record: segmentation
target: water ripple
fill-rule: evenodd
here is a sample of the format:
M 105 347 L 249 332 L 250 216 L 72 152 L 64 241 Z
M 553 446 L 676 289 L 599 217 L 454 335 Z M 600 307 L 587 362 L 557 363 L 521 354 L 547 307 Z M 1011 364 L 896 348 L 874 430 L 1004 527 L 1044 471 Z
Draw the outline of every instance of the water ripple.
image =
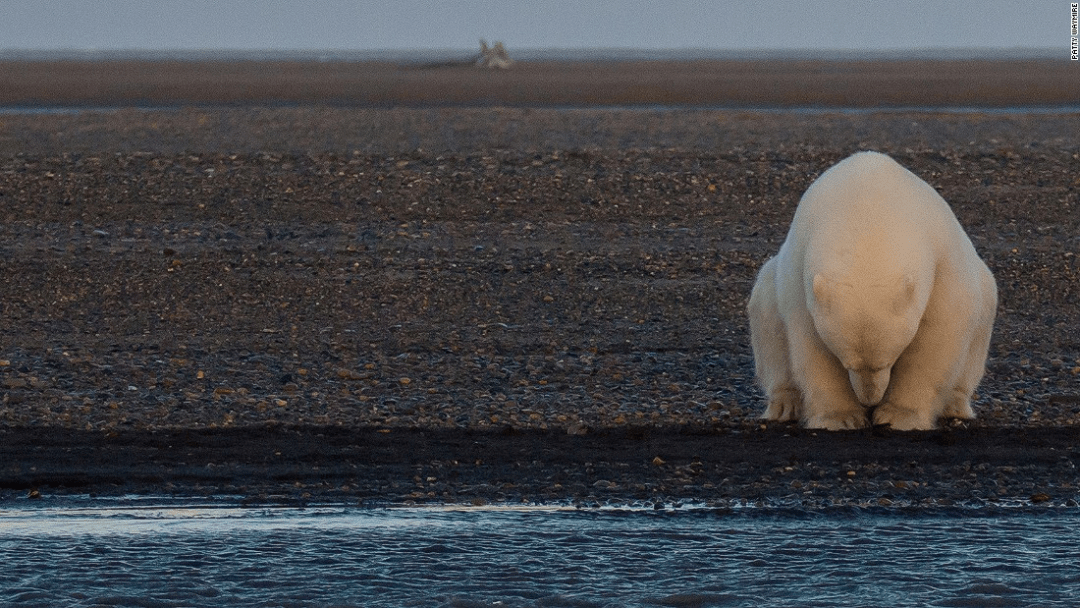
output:
M 316 508 L 312 509 L 140 508 L 128 509 L 0 509 L 0 544 L 5 566 L 0 572 L 0 604 L 15 606 L 371 606 L 643 607 L 928 605 L 959 606 L 1072 605 L 1080 593 L 1080 575 L 1074 565 L 1080 518 L 1075 511 L 1043 513 L 886 512 L 756 513 L 685 512 L 677 515 L 636 512 Z

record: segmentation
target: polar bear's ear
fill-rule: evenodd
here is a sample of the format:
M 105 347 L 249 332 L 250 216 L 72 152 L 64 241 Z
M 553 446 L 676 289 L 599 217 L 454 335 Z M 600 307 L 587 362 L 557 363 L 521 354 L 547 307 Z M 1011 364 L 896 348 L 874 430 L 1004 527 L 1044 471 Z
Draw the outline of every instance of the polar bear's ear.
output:
M 813 290 L 816 301 L 819 307 L 827 308 L 829 303 L 830 296 L 828 286 L 829 281 L 820 274 L 816 274 L 813 279 Z
M 903 282 L 903 286 L 895 298 L 893 304 L 893 313 L 901 315 L 908 310 L 914 300 L 916 287 L 915 280 L 909 275 L 904 277 Z

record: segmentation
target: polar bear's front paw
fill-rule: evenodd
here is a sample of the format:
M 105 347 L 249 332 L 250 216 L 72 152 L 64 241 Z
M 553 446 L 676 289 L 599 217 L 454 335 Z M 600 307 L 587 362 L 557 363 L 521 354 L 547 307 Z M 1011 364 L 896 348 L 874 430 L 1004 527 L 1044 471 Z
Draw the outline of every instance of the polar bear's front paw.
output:
M 894 430 L 906 431 L 911 430 L 931 430 L 936 428 L 936 416 L 931 416 L 928 412 L 900 406 L 890 402 L 886 402 L 876 408 L 872 416 L 874 425 L 889 425 Z
M 953 391 L 947 400 L 941 416 L 947 418 L 971 419 L 975 418 L 975 414 L 970 405 L 970 395 L 959 389 Z
M 805 426 L 812 429 L 839 430 L 854 430 L 864 428 L 870 424 L 865 411 L 861 409 L 846 410 L 827 412 L 809 417 L 806 421 Z
M 802 403 L 801 396 L 797 390 L 786 390 L 779 391 L 770 396 L 769 403 L 762 417 L 766 420 L 785 422 L 790 421 L 794 421 L 799 420 Z

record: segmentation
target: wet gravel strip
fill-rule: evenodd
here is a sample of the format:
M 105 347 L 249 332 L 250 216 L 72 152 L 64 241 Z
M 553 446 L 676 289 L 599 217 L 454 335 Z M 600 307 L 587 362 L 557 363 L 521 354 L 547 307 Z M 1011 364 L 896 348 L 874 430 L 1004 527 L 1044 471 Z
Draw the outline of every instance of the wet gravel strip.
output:
M 942 431 L 889 434 L 885 432 L 815 433 L 788 426 L 711 429 L 658 427 L 638 427 L 573 434 L 563 429 L 494 431 L 368 428 L 274 427 L 225 430 L 186 430 L 58 433 L 41 429 L 5 429 L 0 432 L 0 501 L 35 496 L 152 494 L 190 496 L 230 496 L 248 504 L 330 502 L 375 506 L 389 504 L 575 504 L 581 506 L 648 506 L 668 508 L 691 504 L 714 507 L 779 506 L 818 508 L 838 506 L 957 507 L 1013 506 L 1076 507 L 1080 494 L 1075 468 L 1080 459 L 1073 429 L 996 429 L 953 427 Z

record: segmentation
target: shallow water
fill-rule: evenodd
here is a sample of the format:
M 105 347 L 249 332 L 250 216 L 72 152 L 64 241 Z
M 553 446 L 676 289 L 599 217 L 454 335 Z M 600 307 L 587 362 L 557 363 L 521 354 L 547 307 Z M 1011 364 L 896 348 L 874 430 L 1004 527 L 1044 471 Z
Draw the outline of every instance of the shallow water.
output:
M 1076 510 L 844 510 L 811 512 L 780 510 L 574 510 L 550 508 L 483 509 L 310 507 L 306 508 L 243 508 L 215 505 L 167 505 L 25 507 L 0 509 L 0 605 L 99 606 L 739 606 L 860 606 L 883 605 L 973 606 L 1074 605 L 1080 595 L 1080 570 L 1076 569 L 1080 516 Z

